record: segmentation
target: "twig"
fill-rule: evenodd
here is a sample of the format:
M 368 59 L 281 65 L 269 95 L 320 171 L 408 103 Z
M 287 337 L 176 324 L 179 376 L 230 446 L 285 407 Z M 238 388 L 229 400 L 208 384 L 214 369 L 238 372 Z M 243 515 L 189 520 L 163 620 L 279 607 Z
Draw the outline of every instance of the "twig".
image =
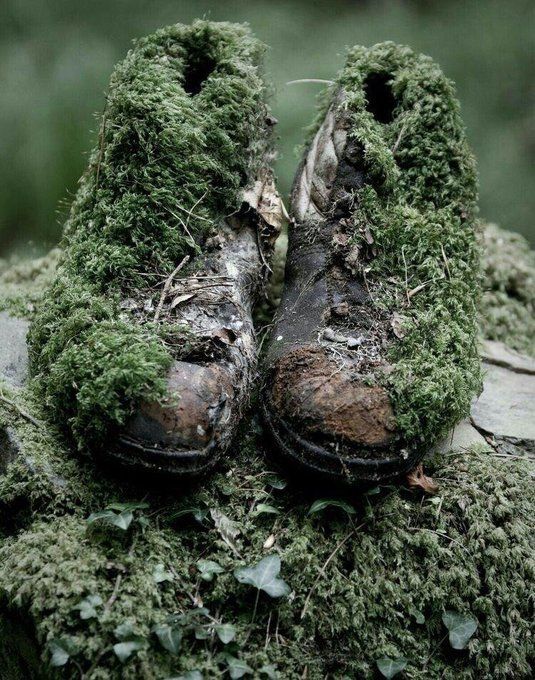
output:
M 293 80 L 286 82 L 286 85 L 290 85 L 304 83 L 320 83 L 327 84 L 331 85 L 334 84 L 334 81 L 323 79 L 307 78 L 305 79 L 301 79 Z
M 272 615 L 272 611 L 270 611 L 269 615 L 266 629 L 266 633 L 264 649 L 265 653 L 267 651 L 269 644 L 270 635 L 269 637 Z
M 114 603 L 117 598 L 120 587 L 122 580 L 122 574 L 118 574 L 116 579 L 114 588 L 110 597 L 106 603 L 104 607 L 104 611 L 106 612 L 110 610 Z
M 42 427 L 42 423 L 36 419 L 27 412 L 20 407 L 14 402 L 0 394 L 0 400 L 16 410 L 19 414 L 21 416 L 27 420 L 35 426 L 39 428 Z
M 165 282 L 155 313 L 154 322 L 158 320 L 166 297 L 170 287 L 175 277 L 189 260 L 189 255 L 186 255 Z
M 408 527 L 409 530 L 414 531 L 426 531 L 434 534 L 438 536 L 446 539 L 452 542 L 457 544 L 462 549 L 469 554 L 469 550 L 464 546 L 457 540 L 445 534 L 428 528 L 422 527 Z
M 105 106 L 104 107 L 101 125 L 99 132 L 99 153 L 97 161 L 96 173 L 95 182 L 95 195 L 97 191 L 99 183 L 100 167 L 102 162 L 104 147 L 104 136 L 106 128 L 107 118 L 107 112 L 108 100 L 106 96 Z
M 402 246 L 401 250 L 403 262 L 404 262 L 405 276 L 405 290 L 407 299 L 407 303 L 409 307 L 410 305 L 410 299 L 408 287 L 408 271 L 407 264 L 404 251 L 404 246 Z
M 89 680 L 90 677 L 96 669 L 102 657 L 112 650 L 112 645 L 103 650 L 97 657 L 86 673 L 81 675 L 81 680 Z
M 398 136 L 391 150 L 392 154 L 395 156 L 396 152 L 407 127 L 407 120 L 405 120 L 401 128 Z
M 300 615 L 300 619 L 304 618 L 311 596 L 319 581 L 325 574 L 326 569 L 337 553 L 349 539 L 349 538 L 355 534 L 357 530 L 363 526 L 362 524 L 351 530 L 337 545 L 331 553 L 322 567 L 319 572 L 307 595 Z

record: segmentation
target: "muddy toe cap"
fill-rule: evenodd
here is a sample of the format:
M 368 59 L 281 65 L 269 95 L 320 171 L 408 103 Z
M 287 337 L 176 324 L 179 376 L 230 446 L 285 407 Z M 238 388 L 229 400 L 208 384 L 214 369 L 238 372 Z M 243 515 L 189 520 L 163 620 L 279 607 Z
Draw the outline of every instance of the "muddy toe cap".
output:
M 395 438 L 395 419 L 388 394 L 383 387 L 365 385 L 348 365 L 330 357 L 320 348 L 299 348 L 281 358 L 275 367 L 270 393 L 271 406 L 275 413 L 296 428 L 302 436 L 323 439 L 328 438 L 356 447 L 379 447 L 391 445 Z
M 365 384 L 352 362 L 335 356 L 321 347 L 308 345 L 296 348 L 282 356 L 273 366 L 266 389 L 264 411 L 268 425 L 281 452 L 287 454 L 310 469 L 339 476 L 367 479 L 377 479 L 398 474 L 409 464 L 407 453 L 401 447 L 394 414 L 388 393 L 382 386 Z
M 117 455 L 125 462 L 144 467 L 167 468 L 174 472 L 194 472 L 199 468 L 211 467 L 215 462 L 221 449 L 228 438 L 226 428 L 234 398 L 234 390 L 229 372 L 220 364 L 199 365 L 187 362 L 175 361 L 168 375 L 168 397 L 164 403 L 143 403 L 127 424 L 120 438 L 120 444 Z

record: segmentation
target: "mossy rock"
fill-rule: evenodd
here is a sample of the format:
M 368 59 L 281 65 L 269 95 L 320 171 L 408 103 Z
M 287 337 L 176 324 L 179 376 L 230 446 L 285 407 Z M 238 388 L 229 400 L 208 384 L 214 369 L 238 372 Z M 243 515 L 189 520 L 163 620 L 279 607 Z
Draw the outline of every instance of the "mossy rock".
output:
M 447 454 L 426 464 L 441 488 L 433 498 L 405 488 L 384 487 L 343 496 L 344 504 L 309 514 L 312 502 L 332 495 L 319 487 L 302 492 L 300 481 L 284 481 L 264 447 L 262 431 L 253 412 L 243 422 L 242 431 L 221 472 L 194 485 L 163 489 L 160 481 L 126 479 L 117 471 L 103 470 L 71 452 L 59 432 L 47 422 L 41 404 L 28 389 L 1 387 L 0 422 L 17 454 L 0 480 L 0 593 L 4 615 L 0 631 L 0 667 L 5 678 L 141 678 L 202 677 L 239 676 L 294 678 L 378 677 L 378 658 L 407 659 L 404 677 L 483 678 L 529 677 L 533 661 L 532 614 L 534 492 L 529 461 L 499 458 L 481 449 Z M 43 279 L 52 274 L 46 260 L 36 267 L 24 263 L 6 271 L 0 279 L 3 307 L 32 315 Z M 234 570 L 270 555 L 281 556 L 281 578 L 290 586 L 290 596 L 274 599 L 262 592 L 255 607 L 257 589 L 235 579 Z M 455 611 L 479 623 L 465 650 L 452 650 L 442 618 L 445 611 Z M 202 579 L 199 560 L 213 560 L 222 572 Z M 496 249 L 487 255 L 487 284 L 500 266 Z M 114 503 L 121 503 L 107 518 L 88 523 L 88 517 Z M 230 624 L 223 643 L 201 606 L 220 624 Z M 531 266 L 521 243 L 515 254 L 520 268 Z M 516 307 L 517 298 L 506 298 L 502 314 Z M 527 349 L 530 339 L 519 330 L 515 340 Z M 487 337 L 491 335 L 492 315 L 481 323 Z M 52 668 L 52 659 L 65 665 Z M 147 503 L 128 508 L 127 503 Z

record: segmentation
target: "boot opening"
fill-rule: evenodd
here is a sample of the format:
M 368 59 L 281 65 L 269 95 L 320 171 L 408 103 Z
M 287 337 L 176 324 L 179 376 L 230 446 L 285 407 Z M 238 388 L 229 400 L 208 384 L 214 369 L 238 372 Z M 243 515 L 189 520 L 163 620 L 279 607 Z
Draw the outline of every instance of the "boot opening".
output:
M 184 90 L 189 94 L 193 96 L 197 95 L 201 90 L 204 83 L 216 67 L 216 63 L 213 59 L 206 55 L 191 55 L 186 65 L 184 73 Z
M 367 101 L 367 109 L 374 117 L 379 122 L 384 124 L 392 121 L 396 103 L 389 81 L 390 75 L 382 73 L 372 73 L 367 76 L 364 85 L 364 90 Z

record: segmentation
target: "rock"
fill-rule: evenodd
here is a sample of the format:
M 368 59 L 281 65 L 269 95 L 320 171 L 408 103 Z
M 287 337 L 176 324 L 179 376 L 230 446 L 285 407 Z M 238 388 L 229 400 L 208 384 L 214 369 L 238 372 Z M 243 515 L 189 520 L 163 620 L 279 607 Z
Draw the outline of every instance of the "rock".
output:
M 474 424 L 478 429 L 495 436 L 504 437 L 510 437 L 522 440 L 535 440 L 535 371 L 530 373 L 530 358 L 519 355 L 518 361 L 509 367 L 488 363 L 485 359 L 483 363 L 485 372 L 483 392 L 472 407 L 472 419 Z M 500 352 L 502 357 L 506 353 Z
M 481 354 L 484 363 L 503 367 L 514 371 L 531 375 L 535 375 L 535 359 L 531 357 L 524 355 L 510 348 L 502 342 L 492 341 L 487 340 L 482 343 L 482 349 Z
M 0 312 L 0 377 L 4 379 L 13 386 L 21 386 L 26 379 L 28 371 L 28 354 L 26 344 L 26 337 L 29 325 L 29 321 L 12 316 L 6 312 Z
M 483 435 L 474 427 L 469 419 L 465 419 L 458 424 L 450 434 L 433 447 L 432 453 L 446 453 L 450 451 L 461 451 L 470 449 L 475 445 L 486 448 L 490 447 Z
M 476 444 L 488 446 L 502 454 L 517 455 L 519 451 L 530 453 L 535 450 L 535 359 L 517 352 L 500 342 L 484 341 L 482 348 L 484 379 L 483 393 L 473 403 L 470 418 L 459 423 L 453 431 L 432 450 L 439 452 L 467 449 Z

